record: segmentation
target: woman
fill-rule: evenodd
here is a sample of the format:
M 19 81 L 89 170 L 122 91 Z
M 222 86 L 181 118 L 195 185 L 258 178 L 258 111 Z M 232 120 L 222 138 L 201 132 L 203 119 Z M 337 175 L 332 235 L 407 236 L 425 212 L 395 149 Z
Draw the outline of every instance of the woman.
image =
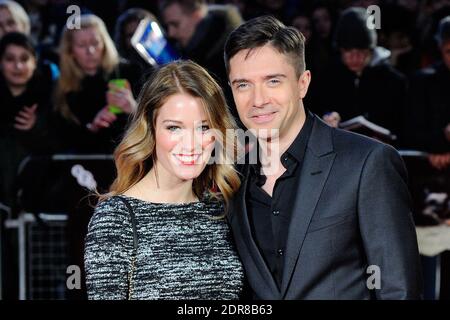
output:
M 46 119 L 49 109 L 52 86 L 47 82 L 42 80 L 42 74 L 36 69 L 36 54 L 29 38 L 21 33 L 12 32 L 4 36 L 0 41 L 0 166 L 0 202 L 10 205 L 13 201 L 14 195 L 14 190 L 13 186 L 20 162 L 29 154 L 43 151 Z
M 24 34 L 29 35 L 30 31 L 30 21 L 28 16 L 26 12 L 21 5 L 14 1 L 10 0 L 0 0 L 0 39 L 6 34 L 10 32 L 19 32 Z
M 62 36 L 60 51 L 60 67 L 61 71 L 56 96 L 56 106 L 59 116 L 59 121 L 56 121 L 57 135 L 60 139 L 60 152 L 85 153 L 112 153 L 118 139 L 123 132 L 128 116 L 137 106 L 130 86 L 137 86 L 138 70 L 129 64 L 119 60 L 118 54 L 102 20 L 96 16 L 91 14 L 81 15 L 79 29 L 65 29 Z M 119 87 L 109 82 L 114 79 L 126 79 L 124 86 Z
M 172 63 L 163 67 L 152 76 L 142 91 L 139 105 L 128 130 L 114 153 L 118 175 L 109 193 L 103 196 L 89 225 L 85 251 L 85 261 L 88 296 L 93 299 L 236 299 L 240 297 L 243 278 L 243 270 L 230 239 L 231 235 L 225 222 L 223 201 L 227 202 L 240 185 L 240 180 L 230 161 L 233 152 L 221 152 L 233 143 L 230 139 L 220 142 L 226 131 L 234 127 L 220 87 L 204 69 L 190 61 Z M 207 164 L 210 159 L 214 150 L 215 163 Z

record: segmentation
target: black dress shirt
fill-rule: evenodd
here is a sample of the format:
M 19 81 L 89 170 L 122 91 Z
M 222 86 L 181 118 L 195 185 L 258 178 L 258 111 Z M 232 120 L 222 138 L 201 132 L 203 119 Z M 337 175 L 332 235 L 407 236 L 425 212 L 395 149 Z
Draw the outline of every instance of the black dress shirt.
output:
M 262 174 L 260 162 L 250 165 L 250 175 L 247 193 L 247 204 L 250 223 L 254 239 L 278 286 L 280 289 L 284 262 L 284 254 L 289 226 L 292 212 L 291 211 L 299 183 L 301 169 L 307 145 L 312 128 L 313 122 L 313 115 L 306 111 L 306 120 L 300 132 L 293 142 L 281 156 L 281 163 L 287 170 L 277 179 L 272 193 L 272 197 L 268 194 L 262 188 L 266 181 L 266 176 Z

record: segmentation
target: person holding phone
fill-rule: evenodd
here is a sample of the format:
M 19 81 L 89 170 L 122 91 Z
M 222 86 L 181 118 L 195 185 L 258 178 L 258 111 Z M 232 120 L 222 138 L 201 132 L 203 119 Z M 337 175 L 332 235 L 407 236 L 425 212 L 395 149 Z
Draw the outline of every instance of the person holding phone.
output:
M 80 29 L 70 29 L 66 28 L 63 32 L 60 48 L 60 62 L 61 74 L 58 84 L 56 95 L 56 126 L 58 135 L 57 148 L 61 152 L 84 153 L 111 153 L 124 129 L 128 116 L 136 107 L 135 95 L 138 90 L 139 71 L 137 67 L 125 61 L 121 60 L 102 20 L 93 14 L 83 14 L 80 21 Z

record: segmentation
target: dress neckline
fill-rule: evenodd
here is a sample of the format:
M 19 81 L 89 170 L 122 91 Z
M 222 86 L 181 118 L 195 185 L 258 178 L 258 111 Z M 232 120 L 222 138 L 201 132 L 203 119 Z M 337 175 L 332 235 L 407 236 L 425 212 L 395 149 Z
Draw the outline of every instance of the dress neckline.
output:
M 193 206 L 196 205 L 203 204 L 202 200 L 190 202 L 175 203 L 173 202 L 152 202 L 138 198 L 132 196 L 128 196 L 120 193 L 119 197 L 123 197 L 123 198 L 138 202 L 144 203 L 150 205 L 160 206 L 175 207 Z

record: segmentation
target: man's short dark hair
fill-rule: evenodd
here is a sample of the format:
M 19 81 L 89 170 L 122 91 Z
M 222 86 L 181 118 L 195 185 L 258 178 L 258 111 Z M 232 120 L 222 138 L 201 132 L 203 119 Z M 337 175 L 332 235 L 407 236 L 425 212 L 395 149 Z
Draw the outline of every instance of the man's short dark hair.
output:
M 161 14 L 168 7 L 174 4 L 178 4 L 185 13 L 191 13 L 199 9 L 206 4 L 206 0 L 161 0 L 160 3 L 159 7 Z
M 250 50 L 264 46 L 268 43 L 279 52 L 288 56 L 295 70 L 298 77 L 305 71 L 304 45 L 305 39 L 303 35 L 293 27 L 288 27 L 272 16 L 262 16 L 250 20 L 240 26 L 230 34 L 225 44 L 224 55 L 225 65 L 228 75 L 230 70 L 229 62 L 232 57 L 242 50 Z

